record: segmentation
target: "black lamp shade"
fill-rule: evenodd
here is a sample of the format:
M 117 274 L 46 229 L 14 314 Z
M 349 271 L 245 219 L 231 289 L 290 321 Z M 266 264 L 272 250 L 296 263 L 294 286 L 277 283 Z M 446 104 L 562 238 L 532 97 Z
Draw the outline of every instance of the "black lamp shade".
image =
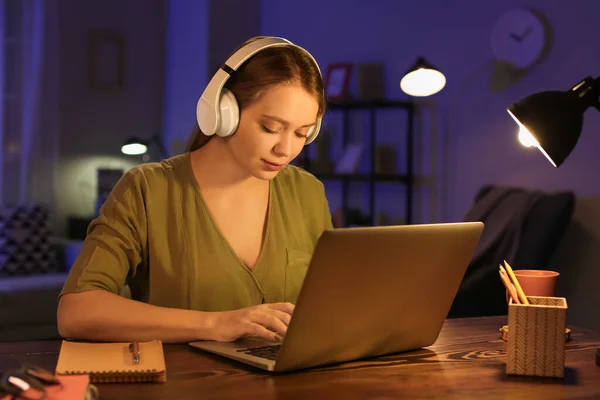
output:
M 428 69 L 435 70 L 439 71 L 439 69 L 435 66 L 427 61 L 424 57 L 418 57 L 415 63 L 407 72 L 407 74 L 414 71 L 421 69 Z
M 538 147 L 555 167 L 559 167 L 569 155 L 576 145 L 582 130 L 584 113 L 588 108 L 593 106 L 598 107 L 598 98 L 600 91 L 600 80 L 587 77 L 568 91 L 549 91 L 541 92 L 528 96 L 507 108 L 509 113 L 521 127 L 525 129 L 537 141 Z
M 129 137 L 124 143 L 124 145 L 129 144 L 146 144 L 146 141 L 144 141 L 137 137 Z
M 513 118 L 535 138 L 540 148 L 557 168 L 561 165 L 574 148 L 580 136 L 583 124 L 583 114 L 587 106 L 583 106 L 573 92 L 553 91 L 548 91 L 531 95 L 512 105 L 507 109 Z

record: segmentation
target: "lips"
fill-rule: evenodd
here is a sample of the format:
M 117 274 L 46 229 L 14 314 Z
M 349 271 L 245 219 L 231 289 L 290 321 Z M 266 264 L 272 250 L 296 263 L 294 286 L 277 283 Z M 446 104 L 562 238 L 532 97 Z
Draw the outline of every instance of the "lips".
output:
M 263 161 L 262 159 L 265 168 L 270 171 L 279 171 L 282 167 L 283 169 L 284 164 L 273 163 L 263 159 Z

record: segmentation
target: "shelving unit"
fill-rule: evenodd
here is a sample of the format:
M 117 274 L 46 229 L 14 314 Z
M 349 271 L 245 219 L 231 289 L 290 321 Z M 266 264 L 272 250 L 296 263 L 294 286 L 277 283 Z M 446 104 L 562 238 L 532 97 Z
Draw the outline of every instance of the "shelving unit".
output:
M 372 225 L 376 225 L 375 198 L 375 186 L 377 182 L 398 183 L 406 186 L 405 203 L 405 218 L 406 224 L 411 224 L 413 215 L 413 196 L 415 180 L 413 163 L 414 131 L 414 104 L 408 101 L 394 100 L 379 100 L 375 101 L 350 101 L 342 103 L 328 103 L 327 108 L 332 111 L 336 110 L 342 112 L 342 145 L 344 149 L 348 143 L 350 119 L 350 113 L 354 111 L 369 112 L 370 129 L 368 149 L 371 153 L 369 173 L 343 174 L 330 173 L 324 174 L 314 173 L 319 179 L 325 181 L 329 180 L 340 181 L 342 185 L 342 212 L 346 217 L 348 209 L 348 187 L 350 182 L 364 182 L 369 184 L 369 215 Z M 375 173 L 375 151 L 377 143 L 376 137 L 377 119 L 377 112 L 381 109 L 395 109 L 407 111 L 406 142 L 406 155 L 405 164 L 406 174 L 381 174 Z M 304 167 L 310 172 L 310 162 L 307 157 Z

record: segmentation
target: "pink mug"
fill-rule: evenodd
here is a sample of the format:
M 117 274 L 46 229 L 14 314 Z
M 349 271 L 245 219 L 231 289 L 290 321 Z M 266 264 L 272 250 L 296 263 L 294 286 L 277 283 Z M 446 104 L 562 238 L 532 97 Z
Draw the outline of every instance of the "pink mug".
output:
M 512 270 L 517 279 L 526 297 L 527 296 L 554 297 L 556 296 L 556 286 L 559 273 L 554 271 L 540 270 Z M 506 299 L 508 304 L 510 298 L 510 294 L 508 290 L 506 292 Z
M 554 271 L 542 270 L 528 270 L 525 269 L 521 270 L 513 270 L 514 273 L 525 295 L 528 296 L 555 297 L 556 293 L 556 286 L 559 273 Z

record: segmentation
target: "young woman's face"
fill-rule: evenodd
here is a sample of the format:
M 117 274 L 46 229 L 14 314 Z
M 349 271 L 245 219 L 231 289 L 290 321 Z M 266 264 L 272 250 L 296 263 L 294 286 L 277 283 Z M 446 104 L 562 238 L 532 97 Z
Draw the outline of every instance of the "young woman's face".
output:
M 262 93 L 256 101 L 242 111 L 238 128 L 234 135 L 227 140 L 228 146 L 235 160 L 254 177 L 267 180 L 275 177 L 280 169 L 297 157 L 304 147 L 309 129 L 316 124 L 318 109 L 318 103 L 314 96 L 300 86 L 282 84 L 271 88 Z

